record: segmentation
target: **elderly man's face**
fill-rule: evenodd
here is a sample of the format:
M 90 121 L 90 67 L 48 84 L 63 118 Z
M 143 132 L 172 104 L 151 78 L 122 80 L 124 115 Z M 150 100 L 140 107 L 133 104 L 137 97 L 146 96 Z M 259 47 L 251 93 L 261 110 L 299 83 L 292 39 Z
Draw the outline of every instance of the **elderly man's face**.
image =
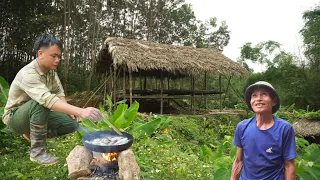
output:
M 258 89 L 253 91 L 252 96 L 251 94 L 251 99 L 250 103 L 252 108 L 255 113 L 259 114 L 266 113 L 271 113 L 272 115 L 272 107 L 276 105 L 276 100 L 273 100 L 268 90 L 264 88 L 260 88 Z

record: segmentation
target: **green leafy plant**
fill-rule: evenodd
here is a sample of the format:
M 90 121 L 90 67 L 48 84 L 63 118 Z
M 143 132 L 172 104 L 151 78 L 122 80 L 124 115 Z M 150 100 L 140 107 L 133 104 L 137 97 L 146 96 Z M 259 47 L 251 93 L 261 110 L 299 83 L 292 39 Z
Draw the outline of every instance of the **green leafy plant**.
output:
M 233 138 L 230 136 L 225 136 L 221 143 L 217 146 L 216 150 L 214 151 L 209 147 L 207 145 L 203 145 L 200 150 L 200 157 L 206 162 L 212 162 L 214 163 L 213 167 L 214 175 L 214 179 L 217 180 L 221 180 L 230 179 L 233 160 L 235 158 L 236 154 L 236 147 L 232 144 Z
M 296 142 L 297 146 L 298 156 L 295 161 L 296 163 L 296 173 L 300 180 L 310 180 L 308 179 L 320 180 L 320 155 L 319 157 L 320 149 L 320 145 L 318 144 L 311 144 L 311 145 L 305 140 L 301 138 L 296 138 Z
M 4 107 L 6 104 L 8 97 L 9 89 L 9 85 L 7 81 L 1 76 L 0 77 L 0 117 L 1 119 L 4 112 Z M 3 128 L 5 126 L 2 122 L 1 120 L 0 122 L 0 128 Z
M 102 105 L 98 106 L 101 111 L 106 117 L 110 122 L 112 124 L 117 128 L 128 132 L 132 134 L 136 138 L 149 137 L 157 130 L 161 131 L 167 127 L 169 122 L 171 121 L 171 117 L 159 116 L 154 116 L 150 115 L 147 121 L 142 121 L 140 117 L 136 116 L 139 108 L 139 103 L 135 100 L 128 109 L 128 104 L 125 104 L 126 101 L 124 100 L 114 103 L 113 103 L 110 97 L 111 96 L 107 96 L 106 105 L 108 106 L 107 111 Z M 88 119 L 82 119 L 82 126 L 93 132 L 93 131 L 106 130 L 110 129 L 109 125 L 103 120 L 100 120 L 97 124 Z M 134 122 L 135 118 L 141 121 Z M 116 106 L 116 111 L 111 111 L 115 108 Z

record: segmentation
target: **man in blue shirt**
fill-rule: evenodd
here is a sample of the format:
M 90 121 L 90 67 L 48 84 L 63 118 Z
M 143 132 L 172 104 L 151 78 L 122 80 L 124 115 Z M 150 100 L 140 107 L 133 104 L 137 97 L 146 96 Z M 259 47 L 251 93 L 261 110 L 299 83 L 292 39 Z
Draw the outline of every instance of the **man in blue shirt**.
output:
M 286 121 L 272 115 L 280 108 L 280 99 L 277 93 L 270 83 L 260 81 L 251 85 L 246 89 L 245 96 L 246 103 L 251 110 L 257 114 L 252 118 L 241 121 L 236 128 L 234 139 L 234 143 L 237 147 L 237 154 L 232 169 L 231 180 L 239 179 L 244 180 L 291 180 L 296 178 L 296 169 L 294 159 L 296 156 L 296 148 L 294 130 L 291 124 Z

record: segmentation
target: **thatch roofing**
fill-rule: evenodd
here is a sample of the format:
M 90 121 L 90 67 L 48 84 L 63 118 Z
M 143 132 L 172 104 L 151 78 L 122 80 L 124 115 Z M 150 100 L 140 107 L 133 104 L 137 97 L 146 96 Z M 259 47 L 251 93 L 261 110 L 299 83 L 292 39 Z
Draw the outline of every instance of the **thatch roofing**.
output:
M 318 120 L 299 119 L 298 119 L 293 123 L 293 126 L 295 131 L 295 135 L 299 137 L 319 136 L 320 136 L 320 121 Z
M 152 71 L 159 70 L 166 71 L 171 74 L 184 74 L 186 75 L 204 73 L 202 72 L 218 73 L 226 75 L 242 75 L 246 73 L 246 71 L 241 65 L 225 56 L 219 51 L 213 48 L 197 48 L 186 46 L 178 46 L 161 44 L 147 41 L 112 37 L 106 38 L 104 50 L 107 50 L 109 55 L 108 61 L 112 61 L 116 66 L 125 66 L 133 71 Z M 105 61 L 104 59 L 99 61 Z

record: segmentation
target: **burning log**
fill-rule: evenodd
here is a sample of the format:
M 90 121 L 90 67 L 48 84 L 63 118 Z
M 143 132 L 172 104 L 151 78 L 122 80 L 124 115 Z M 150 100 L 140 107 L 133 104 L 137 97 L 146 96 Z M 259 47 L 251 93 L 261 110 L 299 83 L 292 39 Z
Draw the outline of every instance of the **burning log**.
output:
M 69 178 L 74 179 L 87 176 L 91 173 L 91 171 L 88 167 L 92 159 L 93 158 L 91 154 L 85 147 L 81 146 L 76 146 L 70 153 L 66 159 L 68 165 L 68 169 L 69 175 L 68 173 Z
M 118 159 L 119 171 L 119 178 L 122 180 L 140 180 L 140 169 L 136 161 L 136 159 L 131 149 L 129 149 L 119 153 Z

